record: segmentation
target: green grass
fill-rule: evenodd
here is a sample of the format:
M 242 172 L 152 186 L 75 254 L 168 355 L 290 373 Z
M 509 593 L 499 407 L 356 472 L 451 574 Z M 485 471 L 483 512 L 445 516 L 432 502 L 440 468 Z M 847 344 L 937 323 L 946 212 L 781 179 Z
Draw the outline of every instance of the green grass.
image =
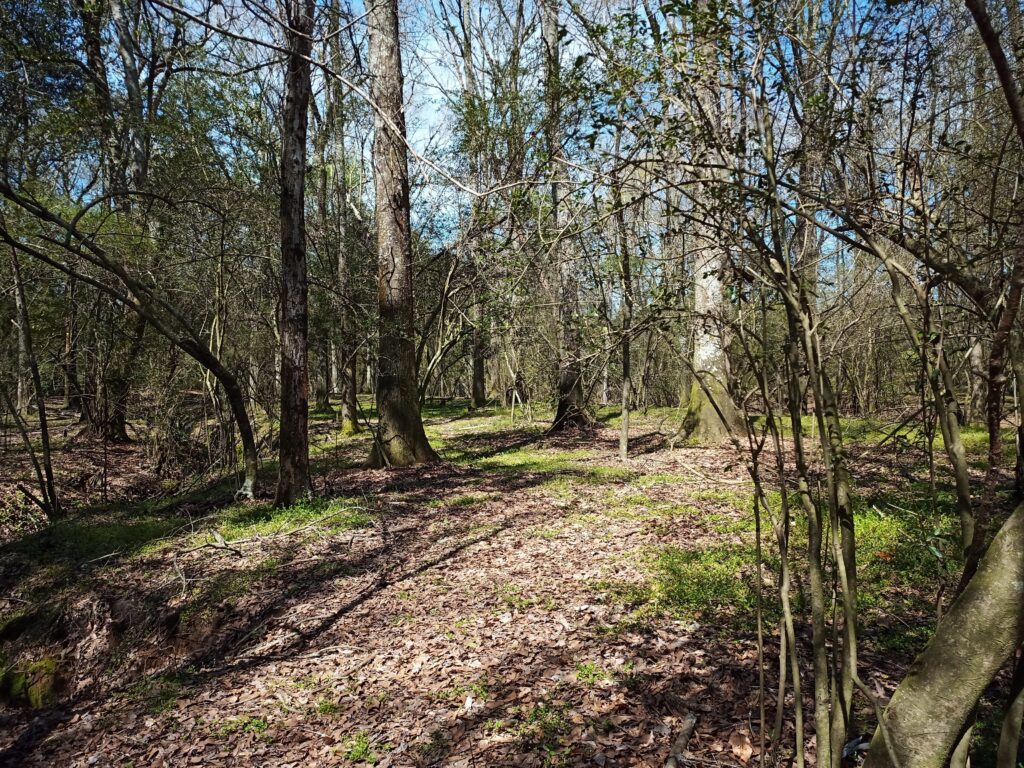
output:
M 527 597 L 522 594 L 522 588 L 516 584 L 509 583 L 501 586 L 495 591 L 499 606 L 513 610 L 526 610 L 538 604 L 539 601 L 533 597 Z
M 342 531 L 370 527 L 373 521 L 371 515 L 354 500 L 343 498 L 330 499 L 310 498 L 299 502 L 291 507 L 276 509 L 267 502 L 251 502 L 232 506 L 224 510 L 215 529 L 227 541 L 256 536 L 267 536 L 287 532 L 311 524 L 323 530 Z
M 538 447 L 528 446 L 483 457 L 472 462 L 478 467 L 504 473 L 513 472 L 519 473 L 524 472 L 567 472 L 579 469 L 579 462 L 592 458 L 592 453 L 586 450 L 568 451 L 555 451 Z
M 865 504 L 855 512 L 855 528 L 858 552 L 859 606 L 885 615 L 897 609 L 916 611 L 932 611 L 930 602 L 943 580 L 952 578 L 961 568 L 958 541 L 958 525 L 946 506 L 952 500 L 940 494 L 939 507 L 933 507 L 928 499 L 915 499 L 909 494 L 898 503 L 882 498 L 876 503 Z
M 352 763 L 366 763 L 375 764 L 379 758 L 373 748 L 371 740 L 368 733 L 364 731 L 360 731 L 347 739 L 343 748 L 343 757 L 348 761 Z
M 224 722 L 216 731 L 217 735 L 223 738 L 236 734 L 251 734 L 265 739 L 269 726 L 267 720 L 262 717 L 252 715 L 243 717 L 230 719 Z
M 54 566 L 61 570 L 72 570 L 76 567 L 94 562 L 109 555 L 128 556 L 145 552 L 160 539 L 169 535 L 181 526 L 181 520 L 147 514 L 135 516 L 121 513 L 99 515 L 81 514 L 57 522 L 48 529 L 26 537 L 11 545 L 8 550 L 29 559 L 37 566 Z
M 431 500 L 426 506 L 429 508 L 467 508 L 481 505 L 493 499 L 496 494 L 486 493 L 472 493 L 448 498 L 442 498 Z
M 338 702 L 328 699 L 323 699 L 316 704 L 316 711 L 318 714 L 328 716 L 335 715 L 341 712 L 342 708 Z
M 591 686 L 603 681 L 611 679 L 611 675 L 604 669 L 594 662 L 587 661 L 576 664 L 575 673 L 577 681 L 585 685 Z
M 752 547 L 733 545 L 717 545 L 699 550 L 689 550 L 671 546 L 663 548 L 656 553 L 651 564 L 653 574 L 651 599 L 659 606 L 675 614 L 688 618 L 703 616 L 709 610 L 718 615 L 735 615 L 752 614 L 755 602 L 755 592 L 741 574 L 741 569 L 754 563 Z
M 126 698 L 143 704 L 145 711 L 151 714 L 158 714 L 170 711 L 178 701 L 182 687 L 187 683 L 187 675 L 171 673 L 157 675 L 145 678 L 134 683 L 127 688 L 122 695 Z
M 493 734 L 507 734 L 516 739 L 524 751 L 534 752 L 542 754 L 542 765 L 551 767 L 566 765 L 570 746 L 567 737 L 571 729 L 567 704 L 545 700 L 527 708 L 513 707 L 503 718 L 493 718 L 485 722 L 483 727 L 485 732 Z
M 484 701 L 487 697 L 489 689 L 489 683 L 486 677 L 470 683 L 456 683 L 438 692 L 435 697 L 438 701 L 447 702 L 461 702 L 465 700 L 467 696 L 471 695 L 478 701 Z

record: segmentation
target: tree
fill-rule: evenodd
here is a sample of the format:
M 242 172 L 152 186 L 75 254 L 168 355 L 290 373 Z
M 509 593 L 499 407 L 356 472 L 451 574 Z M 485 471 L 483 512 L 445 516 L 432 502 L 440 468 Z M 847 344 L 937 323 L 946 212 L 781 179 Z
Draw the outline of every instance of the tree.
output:
M 305 183 L 308 112 L 311 89 L 311 58 L 314 0 L 285 0 L 285 14 L 287 21 L 286 36 L 289 53 L 285 78 L 281 164 L 280 224 L 281 228 L 281 278 L 280 309 L 281 347 L 281 390 L 279 474 L 274 503 L 278 506 L 288 506 L 310 491 L 308 436 L 309 377 L 308 370 L 308 297 L 305 218 Z
M 438 460 L 437 455 L 428 442 L 420 415 L 416 364 L 409 184 L 403 94 L 403 76 L 399 32 L 397 0 L 372 0 L 368 12 L 370 96 L 375 111 L 374 124 L 373 163 L 375 187 L 378 264 L 378 341 L 376 394 L 379 422 L 370 461 L 374 466 L 406 466 Z
M 556 412 L 549 431 L 558 432 L 570 427 L 587 427 L 590 422 L 586 409 L 586 398 L 583 389 L 581 362 L 582 343 L 579 314 L 579 287 L 576 267 L 562 243 L 563 235 L 560 226 L 560 214 L 562 199 L 563 154 L 561 145 L 562 93 L 560 54 L 561 48 L 561 31 L 559 19 L 559 0 L 541 0 L 541 16 L 544 74 L 545 115 L 544 132 L 550 195 L 550 210 L 547 215 L 544 244 L 556 269 L 558 290 L 557 301 L 558 364 Z

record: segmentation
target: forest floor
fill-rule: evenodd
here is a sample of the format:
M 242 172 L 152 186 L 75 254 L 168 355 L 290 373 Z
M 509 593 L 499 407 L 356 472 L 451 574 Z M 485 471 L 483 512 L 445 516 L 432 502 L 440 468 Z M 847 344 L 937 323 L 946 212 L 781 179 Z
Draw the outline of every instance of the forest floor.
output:
M 760 753 L 757 605 L 763 595 L 766 703 L 770 730 L 776 681 L 778 608 L 769 567 L 759 579 L 749 477 L 732 450 L 666 446 L 677 416 L 668 410 L 637 417 L 629 461 L 618 461 L 614 412 L 605 412 L 593 433 L 545 438 L 541 420 L 512 423 L 505 409 L 468 414 L 462 402 L 427 410 L 428 433 L 444 462 L 411 470 L 370 470 L 360 465 L 370 449 L 368 436 L 340 437 L 330 417 L 313 421 L 316 499 L 278 511 L 266 499 L 236 504 L 225 481 L 178 496 L 148 498 L 130 472 L 146 473 L 138 446 L 120 446 L 115 485 L 122 497 L 103 503 L 84 496 L 71 516 L 46 530 L 11 532 L 0 550 L 0 664 L 8 706 L 0 711 L 0 765 L 65 766 L 576 766 L 662 766 L 688 720 L 697 719 L 688 747 L 691 764 L 744 764 Z M 857 476 L 863 679 L 883 697 L 890 693 L 934 624 L 936 596 L 955 575 L 949 492 L 932 489 L 915 450 L 894 440 L 875 450 L 881 434 L 869 425 L 851 423 Z M 863 706 L 855 730 L 871 732 L 871 711 Z M 805 546 L 801 527 L 794 527 L 794 552 Z M 765 559 L 779 558 L 766 534 Z

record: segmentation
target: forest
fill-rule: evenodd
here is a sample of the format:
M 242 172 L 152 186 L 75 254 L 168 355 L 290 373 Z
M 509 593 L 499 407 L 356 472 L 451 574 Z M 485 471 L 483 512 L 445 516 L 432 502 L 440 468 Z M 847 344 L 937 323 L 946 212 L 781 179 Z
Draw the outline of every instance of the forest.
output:
M 1024 742 L 1024 11 L 1017 0 L 0 0 L 0 766 L 555 766 L 1022 767 Z

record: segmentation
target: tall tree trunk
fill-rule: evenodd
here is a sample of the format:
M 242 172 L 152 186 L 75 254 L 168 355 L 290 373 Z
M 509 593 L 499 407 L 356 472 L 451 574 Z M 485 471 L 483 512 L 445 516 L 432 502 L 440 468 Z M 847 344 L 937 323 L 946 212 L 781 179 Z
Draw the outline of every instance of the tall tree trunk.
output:
M 373 158 L 377 220 L 379 344 L 378 350 L 376 395 L 379 415 L 378 433 L 370 459 L 372 466 L 406 466 L 438 460 L 426 437 L 419 409 L 415 346 L 410 205 L 403 98 L 403 77 L 399 37 L 397 0 L 372 0 L 369 6 L 368 21 L 370 36 L 368 63 L 371 81 L 371 99 L 375 106 Z
M 288 26 L 286 33 L 289 52 L 285 82 L 281 168 L 280 220 L 281 230 L 281 275 L 280 298 L 281 365 L 280 370 L 281 394 L 279 473 L 274 504 L 286 507 L 310 491 L 308 439 L 308 411 L 309 389 L 308 358 L 308 294 L 305 231 L 305 180 L 308 110 L 311 88 L 310 61 L 314 0 L 287 0 L 285 7 Z
M 333 197 L 331 208 L 335 230 L 336 265 L 338 296 L 337 309 L 339 318 L 335 352 L 336 370 L 336 382 L 340 397 L 339 427 L 342 434 L 354 434 L 360 431 L 357 400 L 356 329 L 353 314 L 352 266 L 349 254 L 360 240 L 351 229 L 349 211 L 348 171 L 345 130 L 346 122 L 342 84 L 337 80 L 332 80 L 328 89 L 327 127 L 333 132 Z M 344 66 L 341 34 L 333 34 L 328 44 L 331 62 L 336 71 L 341 71 Z M 340 29 L 343 18 L 339 0 L 332 0 L 333 19 Z
M 722 280 L 727 255 L 719 240 L 720 231 L 714 224 L 697 221 L 688 239 L 690 250 L 689 259 L 693 266 L 693 337 L 691 367 L 694 376 L 687 399 L 687 410 L 681 432 L 696 443 L 717 444 L 727 440 L 730 429 L 739 430 L 740 415 L 728 392 L 730 374 L 727 350 L 729 341 L 726 314 L 729 309 Z M 702 81 L 696 88 L 697 109 L 713 124 L 709 128 L 720 131 L 722 120 L 721 96 L 718 81 L 718 59 L 713 42 L 702 28 L 707 24 L 695 24 L 695 48 L 699 53 L 700 77 Z M 709 187 L 697 192 L 697 200 L 703 209 L 700 213 L 709 221 L 723 216 L 716 209 L 714 188 Z M 709 146 L 703 148 L 710 158 L 723 160 L 720 148 Z M 703 15 L 715 13 L 706 0 L 701 0 L 697 5 Z M 712 397 L 718 408 L 711 404 Z
M 480 200 L 474 197 L 470 207 L 470 213 L 466 235 L 466 249 L 473 282 L 473 292 L 471 350 L 471 384 L 470 388 L 471 408 L 483 408 L 486 404 L 486 366 L 487 346 L 485 330 L 485 305 L 486 283 L 478 258 L 478 229 L 481 211 Z M 463 96 L 468 114 L 478 114 L 479 95 L 473 56 L 473 26 L 470 0 L 460 0 L 459 9 L 462 34 L 461 49 L 463 68 Z M 481 158 L 483 153 L 482 138 L 475 130 L 469 137 L 468 159 L 470 188 L 477 192 L 480 186 Z
M 631 341 L 633 314 L 633 292 L 631 264 L 620 179 L 612 178 L 612 199 L 616 224 L 619 253 L 619 267 L 622 291 L 622 314 L 620 344 L 622 364 L 621 414 L 620 419 L 619 458 L 624 461 L 628 458 L 628 447 L 632 393 L 631 372 Z M 620 146 L 619 136 L 616 135 L 616 154 L 619 154 Z
M 541 4 L 546 112 L 544 126 L 550 184 L 550 209 L 546 239 L 552 262 L 556 265 L 558 280 L 557 314 L 559 363 L 558 369 L 556 413 L 550 431 L 557 432 L 569 427 L 588 427 L 590 421 L 585 409 L 581 364 L 582 339 L 579 324 L 579 288 L 575 265 L 568 258 L 561 245 L 560 214 L 562 192 L 560 178 L 564 172 L 559 162 L 562 157 L 560 128 L 561 118 L 560 33 L 558 0 L 542 0 Z

